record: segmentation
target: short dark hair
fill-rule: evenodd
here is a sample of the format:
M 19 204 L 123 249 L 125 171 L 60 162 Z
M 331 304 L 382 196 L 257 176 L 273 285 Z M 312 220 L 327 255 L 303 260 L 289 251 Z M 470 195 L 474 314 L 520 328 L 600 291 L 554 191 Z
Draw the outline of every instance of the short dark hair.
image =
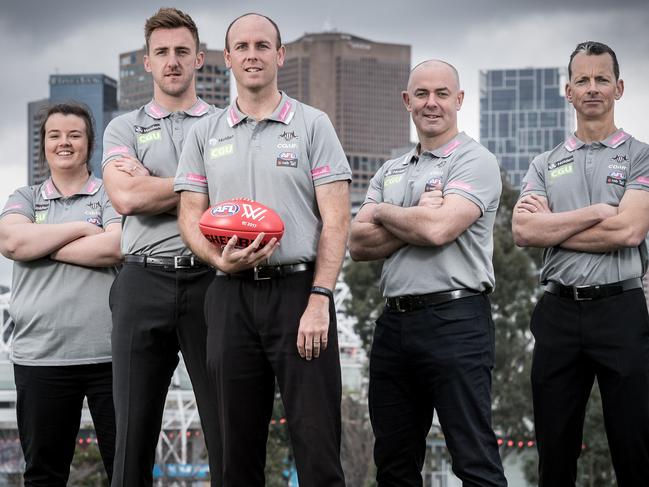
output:
M 274 28 L 276 32 L 276 36 L 277 50 L 282 46 L 281 34 L 278 25 L 270 18 L 264 15 L 254 12 L 250 12 L 239 16 L 232 21 L 227 28 L 225 36 L 225 48 L 228 52 L 230 50 L 229 41 L 228 39 L 230 31 L 235 22 L 244 17 L 252 15 L 256 15 L 266 19 L 271 23 Z
M 578 44 L 573 52 L 572 52 L 568 66 L 569 79 L 572 75 L 572 62 L 574 58 L 578 53 L 582 52 L 588 55 L 601 55 L 607 53 L 612 57 L 613 67 L 616 82 L 619 78 L 619 64 L 615 53 L 608 45 L 594 41 L 586 41 Z
M 45 107 L 41 113 L 40 136 L 40 152 L 39 161 L 42 167 L 48 167 L 45 154 L 45 126 L 49 118 L 54 114 L 73 115 L 80 117 L 84 121 L 87 139 L 87 154 L 86 165 L 91 160 L 94 148 L 95 138 L 94 121 L 90 110 L 86 105 L 75 102 L 57 104 Z
M 149 42 L 153 31 L 160 28 L 166 28 L 170 29 L 179 28 L 187 28 L 194 38 L 196 45 L 196 52 L 200 51 L 200 44 L 198 30 L 196 25 L 192 18 L 187 14 L 175 8 L 160 8 L 154 15 L 146 20 L 144 28 L 147 54 L 149 51 Z

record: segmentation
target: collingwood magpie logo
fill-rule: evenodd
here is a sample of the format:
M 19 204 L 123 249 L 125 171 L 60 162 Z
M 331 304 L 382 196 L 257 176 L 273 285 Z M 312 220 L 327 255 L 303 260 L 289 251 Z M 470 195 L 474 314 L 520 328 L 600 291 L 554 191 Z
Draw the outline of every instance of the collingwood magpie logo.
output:
M 291 141 L 291 140 L 299 138 L 295 133 L 294 131 L 288 132 L 287 133 L 286 131 L 281 134 L 279 134 L 278 138 L 281 138 L 287 142 Z
M 610 159 L 619 164 L 619 163 L 628 162 L 628 155 L 624 154 L 619 154 L 612 157 L 612 158 Z

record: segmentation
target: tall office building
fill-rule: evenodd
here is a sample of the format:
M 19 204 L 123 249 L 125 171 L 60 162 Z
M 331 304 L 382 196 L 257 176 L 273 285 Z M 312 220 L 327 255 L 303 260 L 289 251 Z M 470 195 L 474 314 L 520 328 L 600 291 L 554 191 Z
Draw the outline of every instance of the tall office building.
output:
M 369 180 L 383 162 L 389 158 L 393 149 L 407 145 L 410 139 L 409 117 L 401 102 L 401 92 L 407 84 L 410 68 L 411 48 L 407 45 L 379 43 L 348 34 L 336 32 L 306 34 L 295 41 L 286 44 L 286 60 L 278 75 L 278 86 L 290 96 L 324 111 L 332 121 L 353 170 L 352 205 L 355 211 L 364 199 Z
M 146 48 L 144 47 L 138 50 L 119 54 L 119 64 L 120 68 L 119 75 L 120 80 L 119 89 L 119 110 L 128 111 L 136 109 L 149 102 L 153 96 L 153 83 L 151 74 L 145 71 L 143 64 L 143 58 L 146 53 Z M 220 107 L 226 107 L 230 102 L 230 77 L 229 70 L 225 65 L 222 50 L 208 50 L 205 44 L 200 44 L 201 49 L 205 54 L 205 61 L 203 66 L 196 75 L 196 88 L 198 96 L 208 103 Z
M 114 79 L 102 74 L 77 74 L 59 75 L 50 75 L 49 82 L 49 99 L 28 103 L 28 166 L 29 184 L 38 184 L 46 178 L 48 173 L 47 169 L 40 163 L 38 149 L 40 142 L 40 114 L 44 106 L 57 103 L 74 102 L 85 104 L 91 111 L 95 124 L 95 143 L 94 152 L 90 160 L 90 166 L 94 175 L 101 177 L 101 165 L 104 129 L 114 116 L 117 109 L 117 83 Z
M 537 155 L 558 145 L 570 135 L 574 127 L 574 111 L 563 95 L 567 72 L 564 68 L 526 68 L 522 69 L 490 70 L 480 71 L 480 142 L 496 155 L 509 181 L 515 188 L 519 187 L 532 159 Z
M 41 117 L 45 108 L 49 103 L 49 99 L 44 99 L 28 103 L 28 171 L 28 185 L 37 184 L 43 181 L 47 178 L 48 172 L 46 164 L 40 162 L 40 131 Z

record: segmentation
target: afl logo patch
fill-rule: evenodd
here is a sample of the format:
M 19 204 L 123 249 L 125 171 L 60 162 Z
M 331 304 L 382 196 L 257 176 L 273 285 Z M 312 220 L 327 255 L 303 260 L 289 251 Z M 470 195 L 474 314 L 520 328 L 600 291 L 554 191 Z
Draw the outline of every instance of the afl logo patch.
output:
M 437 186 L 442 186 L 442 178 L 440 177 L 434 177 L 429 179 L 426 183 L 425 187 L 425 191 L 431 191 L 435 190 Z
M 617 185 L 623 187 L 626 185 L 626 173 L 619 170 L 615 170 L 610 172 L 606 179 L 606 184 L 612 184 Z
M 219 205 L 214 207 L 210 212 L 213 216 L 222 217 L 230 217 L 236 215 L 240 210 L 240 206 L 237 204 L 233 204 L 229 203 L 227 204 Z
M 276 160 L 276 165 L 280 167 L 288 167 L 297 168 L 298 164 L 298 158 L 296 153 L 290 152 L 281 152 L 278 156 Z

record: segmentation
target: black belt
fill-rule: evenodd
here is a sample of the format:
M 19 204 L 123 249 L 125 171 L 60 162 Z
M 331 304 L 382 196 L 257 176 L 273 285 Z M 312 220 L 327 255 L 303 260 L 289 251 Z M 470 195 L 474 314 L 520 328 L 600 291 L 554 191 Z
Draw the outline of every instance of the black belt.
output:
M 135 255 L 132 254 L 124 256 L 124 262 L 127 264 L 132 264 L 144 267 L 161 267 L 167 270 L 202 268 L 207 267 L 208 266 L 193 255 L 166 257 L 155 257 L 144 255 Z
M 545 291 L 559 296 L 572 299 L 576 301 L 590 300 L 594 300 L 617 295 L 632 289 L 642 288 L 642 283 L 641 278 L 633 278 L 613 283 L 589 286 L 566 286 L 550 280 L 545 287 Z
M 418 295 L 408 295 L 386 298 L 386 305 L 387 309 L 394 312 L 405 312 L 412 311 L 444 303 L 450 301 L 467 297 L 479 295 L 484 293 L 468 289 L 453 290 L 455 291 L 433 293 Z
M 301 263 L 284 265 L 264 266 L 259 266 L 236 273 L 229 274 L 217 269 L 216 274 L 217 276 L 252 280 L 265 280 L 284 277 L 289 275 L 314 269 L 315 267 L 314 262 L 308 262 L 306 263 Z

